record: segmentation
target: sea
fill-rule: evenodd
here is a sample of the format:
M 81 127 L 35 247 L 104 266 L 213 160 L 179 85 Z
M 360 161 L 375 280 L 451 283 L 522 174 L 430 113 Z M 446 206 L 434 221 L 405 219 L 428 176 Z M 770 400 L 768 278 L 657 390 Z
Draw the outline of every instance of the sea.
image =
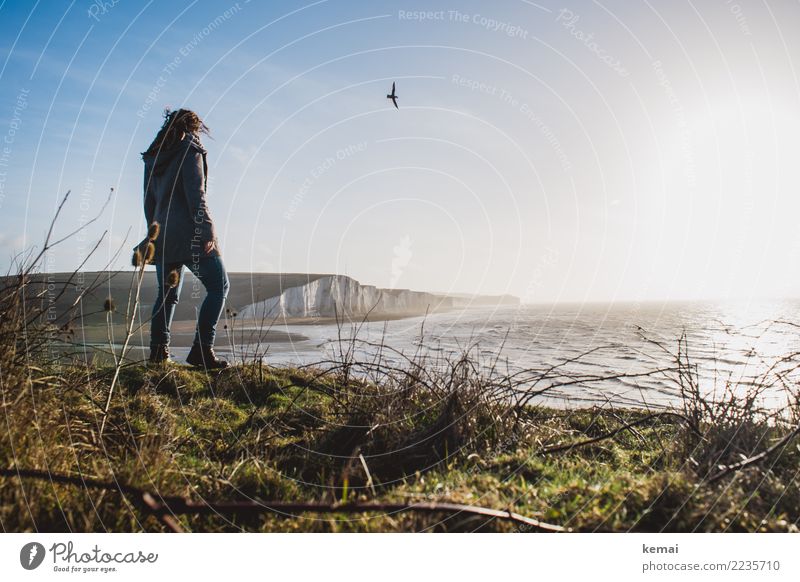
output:
M 756 387 L 764 387 L 758 402 L 769 408 L 782 407 L 799 393 L 800 300 L 764 300 L 760 301 L 529 305 L 514 307 L 474 308 L 387 321 L 360 322 L 356 324 L 294 325 L 274 324 L 274 329 L 288 333 L 292 339 L 267 345 L 264 360 L 271 364 L 307 365 L 334 361 L 350 348 L 356 360 L 372 361 L 379 352 L 385 361 L 404 366 L 410 358 L 423 356 L 433 365 L 443 365 L 467 352 L 485 373 L 531 379 L 540 378 L 534 388 L 549 387 L 537 400 L 564 406 L 609 405 L 661 408 L 681 405 L 681 385 L 677 359 L 682 363 L 684 388 L 694 386 L 706 397 L 719 400 L 733 396 L 743 398 Z M 246 353 L 249 346 L 235 346 L 236 353 Z

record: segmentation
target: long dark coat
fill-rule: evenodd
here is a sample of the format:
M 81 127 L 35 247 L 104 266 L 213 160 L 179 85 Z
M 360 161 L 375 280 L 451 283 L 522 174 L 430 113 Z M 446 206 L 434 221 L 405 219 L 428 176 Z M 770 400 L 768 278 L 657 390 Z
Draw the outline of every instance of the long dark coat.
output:
M 148 225 L 155 221 L 160 225 L 159 234 L 155 242 L 154 261 L 163 264 L 196 262 L 200 257 L 218 255 L 216 248 L 207 256 L 204 251 L 207 241 L 216 241 L 215 229 L 206 201 L 207 175 L 208 168 L 206 157 L 207 153 L 196 137 L 187 134 L 183 139 L 169 149 L 163 148 L 155 154 L 144 154 L 144 211 Z

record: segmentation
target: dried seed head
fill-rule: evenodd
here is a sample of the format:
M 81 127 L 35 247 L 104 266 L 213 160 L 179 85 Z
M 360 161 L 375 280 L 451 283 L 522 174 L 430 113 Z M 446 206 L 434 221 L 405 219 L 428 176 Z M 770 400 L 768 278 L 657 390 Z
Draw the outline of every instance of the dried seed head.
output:
M 134 250 L 131 262 L 133 267 L 138 267 L 141 265 L 142 259 L 141 253 L 138 247 Z
M 169 274 L 167 280 L 167 284 L 170 288 L 174 288 L 178 286 L 180 279 L 179 274 L 177 270 L 172 270 Z
M 145 264 L 149 264 L 153 262 L 154 257 L 155 253 L 155 246 L 152 242 L 148 242 L 147 247 L 146 253 Z
M 109 297 L 104 300 L 103 308 L 105 312 L 114 312 L 116 308 L 115 303 L 112 297 Z
M 160 232 L 160 224 L 155 221 L 150 224 L 148 231 L 148 239 L 152 241 L 157 239 Z

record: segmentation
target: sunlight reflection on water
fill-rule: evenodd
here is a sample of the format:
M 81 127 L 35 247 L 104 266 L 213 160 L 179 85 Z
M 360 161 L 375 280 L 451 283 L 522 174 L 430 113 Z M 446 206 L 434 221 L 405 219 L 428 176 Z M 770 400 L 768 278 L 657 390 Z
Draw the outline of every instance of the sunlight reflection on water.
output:
M 756 381 L 787 355 L 800 352 L 800 330 L 797 317 L 800 301 L 765 301 L 756 303 L 675 303 L 655 304 L 524 306 L 519 308 L 473 309 L 384 322 L 366 322 L 359 326 L 357 336 L 361 341 L 383 343 L 409 356 L 421 348 L 431 357 L 453 355 L 472 347 L 486 366 L 496 361 L 502 370 L 515 371 L 554 365 L 594 350 L 563 368 L 573 374 L 590 374 L 602 376 L 639 374 L 672 365 L 672 358 L 666 351 L 677 352 L 679 338 L 685 333 L 689 359 L 697 368 L 700 386 L 704 393 L 720 392 L 727 383 L 738 384 L 738 390 L 745 390 L 749 382 Z M 662 376 L 617 378 L 589 383 L 578 383 L 557 393 L 578 403 L 611 401 L 622 404 L 646 403 L 656 405 L 675 401 L 677 391 Z M 271 363 L 305 364 L 332 357 L 338 349 L 339 330 L 336 325 L 288 325 L 276 329 L 308 336 L 308 340 L 271 344 L 266 360 Z M 357 347 L 358 358 L 372 357 L 378 349 L 361 343 Z M 789 381 L 798 379 L 790 361 L 778 365 Z M 340 332 L 345 339 L 352 337 L 357 326 L 345 325 Z

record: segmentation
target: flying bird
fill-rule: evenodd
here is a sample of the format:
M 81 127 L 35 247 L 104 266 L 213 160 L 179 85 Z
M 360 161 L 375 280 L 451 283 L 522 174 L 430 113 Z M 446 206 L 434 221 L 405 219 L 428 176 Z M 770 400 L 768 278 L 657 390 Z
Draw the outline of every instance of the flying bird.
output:
M 391 94 L 386 95 L 387 99 L 391 99 L 394 105 L 398 110 L 399 108 L 397 102 L 397 97 L 395 87 L 395 83 L 393 82 L 392 86 L 392 90 Z

